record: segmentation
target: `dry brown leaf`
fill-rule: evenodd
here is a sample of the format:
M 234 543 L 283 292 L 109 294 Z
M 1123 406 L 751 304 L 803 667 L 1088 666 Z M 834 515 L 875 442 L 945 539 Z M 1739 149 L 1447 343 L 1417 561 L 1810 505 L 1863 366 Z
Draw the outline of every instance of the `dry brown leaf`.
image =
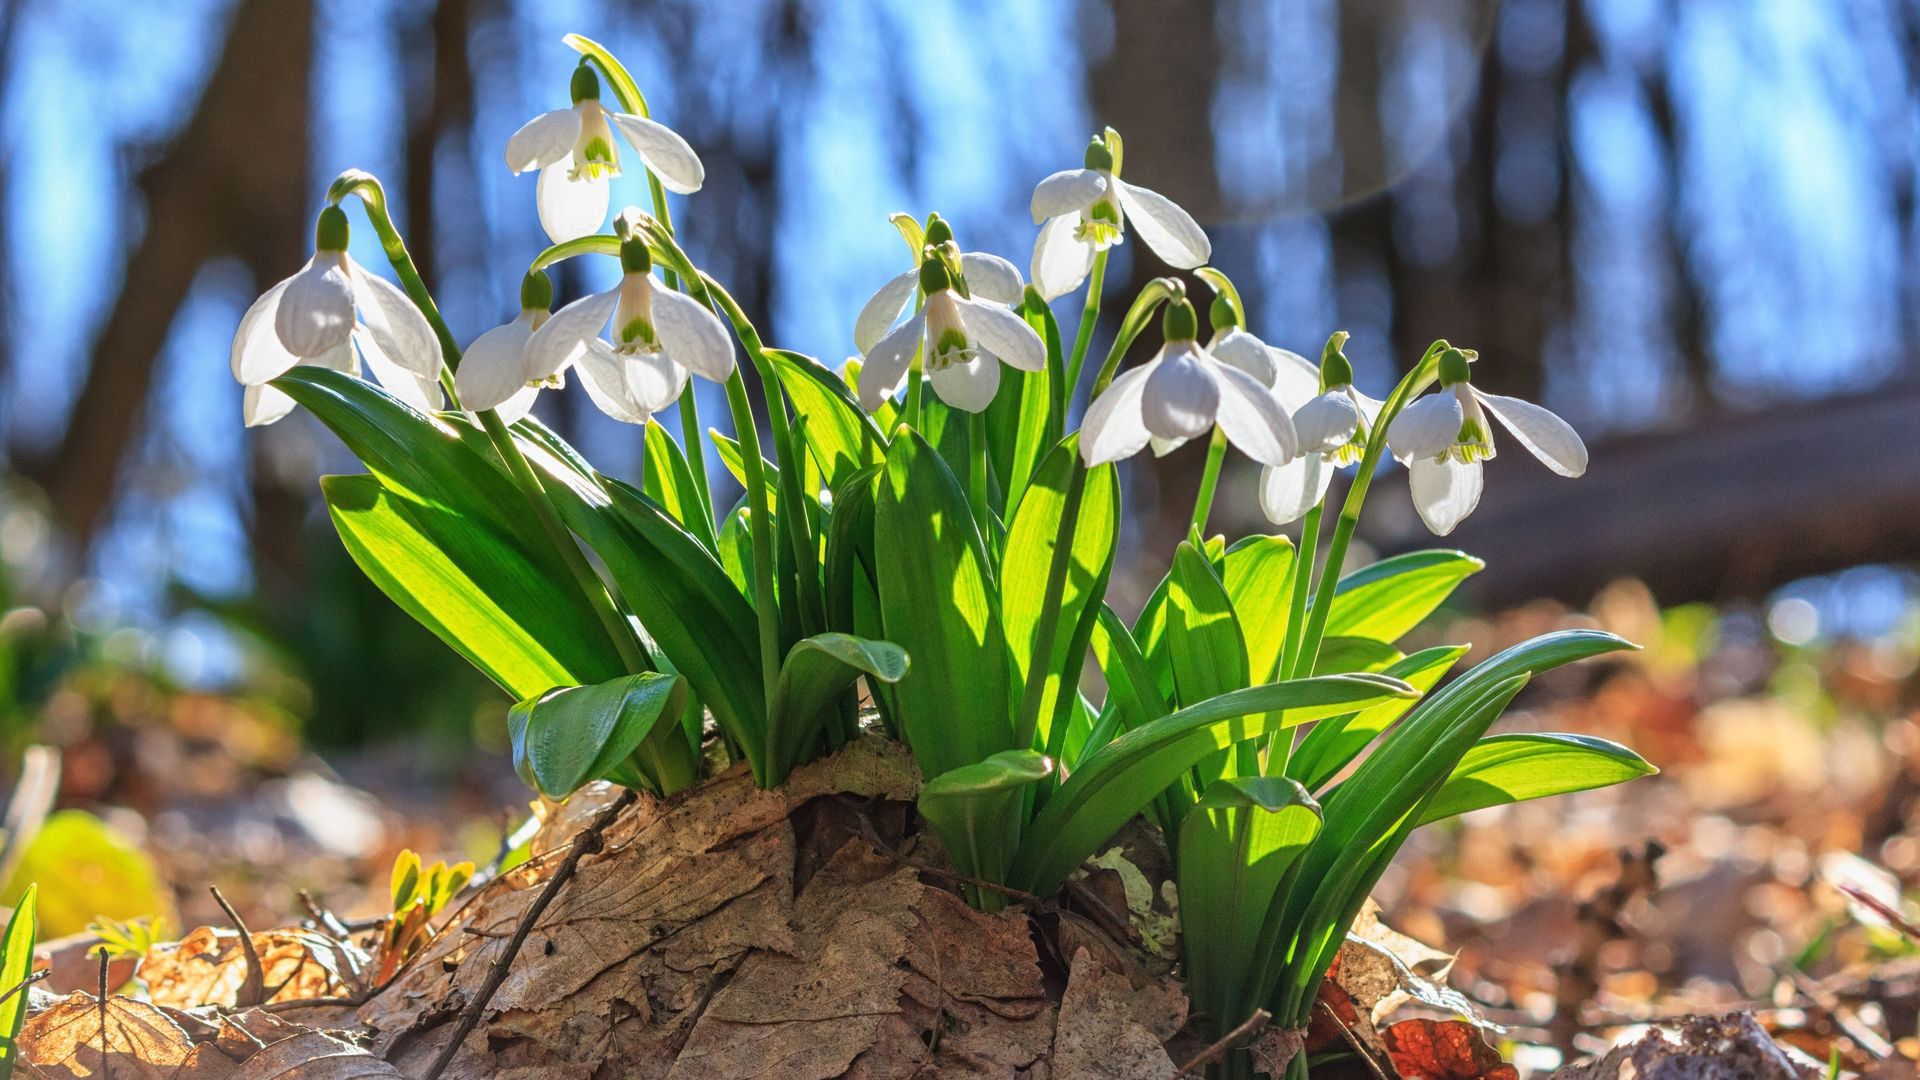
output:
M 373 1078 L 403 1078 L 402 1074 L 393 1066 L 362 1048 L 322 1031 L 308 1030 L 270 1044 L 249 1056 L 234 1075 L 234 1080 L 369 1080 Z
M 180 1024 L 154 1005 L 122 997 L 110 997 L 103 1008 L 97 998 L 77 991 L 55 1006 L 28 1019 L 18 1040 L 22 1063 L 31 1077 L 96 1078 L 107 1076 L 109 1064 L 114 1080 L 224 1080 L 239 1075 L 233 1063 L 212 1047 L 197 1046 Z
M 1658 1024 L 1626 1044 L 1614 1047 L 1596 1060 L 1564 1067 L 1554 1073 L 1551 1080 L 1814 1080 L 1823 1070 L 1802 1066 L 1776 1045 L 1750 1013 L 1741 1012 L 1719 1017 L 1689 1016 Z
M 1396 1022 L 1383 1032 L 1383 1041 L 1388 1058 L 1402 1080 L 1518 1080 L 1517 1070 L 1502 1059 L 1498 1051 L 1488 1045 L 1475 1024 L 1454 1020 L 1433 1020 L 1421 1018 Z
M 1137 991 L 1124 975 L 1104 971 L 1084 948 L 1075 954 L 1058 1016 L 1051 1063 L 1054 1080 L 1166 1080 L 1174 1076 L 1177 1067 L 1162 1045 L 1174 1032 L 1163 1030 L 1171 1016 L 1164 995 L 1154 985 Z
M 247 973 L 245 952 L 237 931 L 202 926 L 177 942 L 156 946 L 140 964 L 139 975 L 147 983 L 149 999 L 158 1006 L 185 1009 L 208 1005 L 234 1007 Z M 251 935 L 261 964 L 268 1001 L 292 1001 L 347 994 L 368 959 L 358 948 L 303 929 L 279 929 Z

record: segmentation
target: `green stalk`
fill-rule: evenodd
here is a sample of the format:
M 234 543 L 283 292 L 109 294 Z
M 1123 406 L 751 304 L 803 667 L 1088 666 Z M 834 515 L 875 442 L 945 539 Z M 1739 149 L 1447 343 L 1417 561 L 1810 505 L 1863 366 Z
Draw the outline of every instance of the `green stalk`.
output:
M 1318 539 L 1321 529 L 1324 501 L 1315 504 L 1303 520 L 1299 547 L 1294 562 L 1288 621 L 1279 676 L 1283 681 L 1294 678 L 1298 673 L 1296 664 L 1305 627 L 1308 597 L 1311 591 Z
M 486 410 L 479 414 L 482 425 L 512 477 L 610 639 L 631 674 L 655 670 L 629 620 L 616 609 L 606 587 L 588 563 L 572 535 L 563 527 L 539 480 L 495 410 Z M 433 327 L 445 360 L 439 378 L 453 408 L 459 408 L 452 375 L 460 362 L 460 351 L 389 214 L 382 185 L 374 175 L 355 169 L 342 173 L 329 188 L 328 200 L 336 204 L 349 195 L 358 196 L 405 291 Z
M 915 432 L 923 434 L 923 388 L 924 378 L 921 369 L 921 356 L 924 346 L 917 344 L 915 353 L 910 363 L 907 377 L 908 383 L 904 407 L 901 418 L 904 425 Z
M 1225 432 L 1216 425 L 1210 439 L 1208 453 L 1192 518 L 1193 529 L 1204 536 L 1214 499 L 1218 481 L 1227 446 Z
M 777 693 L 780 662 L 779 619 L 774 588 L 774 568 L 773 541 L 764 500 L 767 494 L 757 428 L 742 376 L 737 368 L 727 381 L 726 386 L 749 493 L 749 525 L 754 567 L 754 606 L 756 610 L 765 699 L 770 709 Z
M 1072 352 L 1068 361 L 1065 377 L 1065 400 L 1070 404 L 1076 389 L 1100 310 L 1108 250 L 1102 249 L 1096 253 L 1090 272 L 1088 290 Z
M 968 414 L 969 493 L 972 512 L 982 540 L 990 543 L 993 533 L 989 518 L 988 479 L 988 452 L 986 432 L 986 415 L 983 411 Z M 998 362 L 991 360 L 983 360 L 982 362 Z

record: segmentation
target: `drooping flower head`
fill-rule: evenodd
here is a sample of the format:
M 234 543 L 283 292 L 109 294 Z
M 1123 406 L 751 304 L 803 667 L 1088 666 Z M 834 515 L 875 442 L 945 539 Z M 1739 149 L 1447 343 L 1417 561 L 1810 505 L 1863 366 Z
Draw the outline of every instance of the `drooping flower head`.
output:
M 590 397 L 605 414 L 626 422 L 641 424 L 677 399 L 690 373 L 722 383 L 734 372 L 733 345 L 726 326 L 706 307 L 683 293 L 659 287 L 651 275 L 651 256 L 641 235 L 628 235 L 619 245 L 623 276 L 616 287 L 567 304 L 530 335 L 524 351 L 524 383 L 536 384 L 556 379 L 576 365 Z M 611 341 L 600 337 L 612 320 Z
M 315 254 L 301 270 L 267 290 L 243 315 L 232 343 L 230 359 L 233 375 L 246 389 L 242 408 L 247 427 L 274 423 L 293 409 L 292 398 L 266 384 L 297 365 L 312 365 L 359 375 L 362 358 L 387 391 L 421 411 L 438 410 L 443 400 L 437 380 L 443 359 L 433 330 L 415 304 L 395 284 L 369 272 L 347 253 L 349 226 L 344 211 L 332 204 L 321 211 L 316 227 Z
M 965 252 L 957 255 L 955 280 L 967 297 L 1008 306 L 1021 304 L 1025 285 L 1018 268 L 1004 258 L 981 252 Z M 894 325 L 914 298 L 921 271 L 917 258 L 915 264 L 881 286 L 862 308 L 856 319 L 854 333 L 855 345 L 862 354 L 870 352 Z M 932 214 L 926 227 L 922 247 L 930 246 L 943 251 L 954 241 L 951 226 L 937 214 Z
M 1046 363 L 1046 347 L 1036 332 L 1004 303 L 963 294 L 971 282 L 960 276 L 985 263 L 967 266 L 948 232 L 937 247 L 929 243 L 916 273 L 923 306 L 868 349 L 858 383 L 862 406 L 873 412 L 898 391 L 910 372 L 916 348 L 922 351 L 924 368 L 937 395 L 950 406 L 973 414 L 985 410 L 997 392 L 1002 362 L 1022 371 L 1042 371 Z M 1005 294 L 996 282 L 996 296 Z M 930 230 L 929 240 L 940 235 Z
M 1093 138 L 1086 152 L 1082 169 L 1056 172 L 1037 184 L 1030 203 L 1033 222 L 1042 226 L 1033 254 L 1030 278 L 1048 301 L 1077 289 L 1090 272 L 1097 253 L 1123 241 L 1128 219 L 1152 251 L 1172 268 L 1191 269 L 1203 265 L 1212 253 L 1209 238 L 1189 214 L 1165 196 L 1121 180 L 1117 136 L 1110 136 Z
M 1296 435 L 1283 407 L 1270 388 L 1245 371 L 1217 359 L 1197 342 L 1198 320 L 1191 303 L 1182 295 L 1168 302 L 1163 319 L 1164 346 L 1152 360 L 1117 377 L 1087 410 L 1080 436 L 1080 451 L 1089 467 L 1129 457 L 1156 439 L 1182 442 L 1208 433 L 1217 425 L 1240 451 L 1264 465 L 1283 465 L 1296 454 Z
M 606 219 L 610 196 L 609 180 L 622 172 L 615 129 L 666 189 L 682 195 L 698 191 L 704 181 L 704 168 L 698 156 L 680 135 L 648 117 L 610 111 L 602 105 L 600 79 L 585 59 L 574 71 L 570 89 L 573 107 L 544 112 L 523 125 L 507 142 L 506 164 L 516 174 L 539 168 L 536 199 L 541 224 L 555 244 L 598 232 Z
M 1287 524 L 1302 517 L 1325 497 L 1334 470 L 1361 460 L 1383 403 L 1358 392 L 1353 386 L 1353 370 L 1342 349 L 1350 336 L 1344 331 L 1335 331 L 1324 346 L 1318 380 L 1319 393 L 1296 406 L 1292 418 L 1300 444 L 1300 456 L 1295 461 L 1262 471 L 1260 496 L 1263 513 L 1276 524 Z
M 1230 281 L 1215 268 L 1201 268 L 1200 275 L 1216 288 L 1216 293 L 1209 310 L 1210 337 L 1205 351 L 1216 360 L 1245 372 L 1273 392 L 1283 410 L 1289 413 L 1311 398 L 1318 388 L 1318 373 L 1310 362 L 1292 351 L 1270 345 L 1246 329 L 1237 302 L 1237 291 L 1229 298 Z M 1164 456 L 1185 443 L 1186 438 L 1164 438 L 1156 435 L 1148 443 L 1156 456 Z
M 1488 415 L 1500 421 L 1529 452 L 1560 476 L 1582 476 L 1588 464 L 1588 451 L 1574 429 L 1551 411 L 1520 399 L 1483 393 L 1469 383 L 1471 352 L 1450 348 L 1441 354 L 1438 367 L 1440 391 L 1412 403 L 1394 420 L 1387 433 L 1390 450 L 1409 467 L 1412 500 L 1424 523 L 1437 535 L 1447 535 L 1476 508 L 1483 489 L 1483 462 L 1496 456 Z
M 541 388 L 564 386 L 564 376 L 557 373 L 539 379 L 530 378 L 525 352 L 532 335 L 549 319 L 552 300 L 552 283 L 544 271 L 535 270 L 523 277 L 519 314 L 514 320 L 486 331 L 468 346 L 456 374 L 456 388 L 462 408 L 471 411 L 497 410 L 502 420 L 510 425 L 528 414 Z

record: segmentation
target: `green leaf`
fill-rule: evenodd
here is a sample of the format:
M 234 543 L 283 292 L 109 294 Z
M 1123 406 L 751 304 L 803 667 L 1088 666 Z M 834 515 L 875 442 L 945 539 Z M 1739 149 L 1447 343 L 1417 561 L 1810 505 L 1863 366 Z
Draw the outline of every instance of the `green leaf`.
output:
M 805 423 L 804 435 L 809 451 L 825 477 L 828 489 L 838 487 L 854 470 L 882 462 L 888 441 L 861 406 L 842 379 L 809 356 L 782 350 L 767 351 L 781 385 L 798 418 Z
M 520 701 L 510 710 L 508 724 L 515 764 L 524 779 L 548 796 L 562 799 L 590 781 L 611 777 L 657 730 L 676 731 L 688 686 L 681 676 L 646 672 L 591 685 L 561 688 Z
M 1048 746 L 1059 746 L 1048 737 L 1063 693 L 1072 693 L 1078 684 L 1095 618 L 1109 579 L 1119 531 L 1120 502 L 1115 469 L 1107 464 L 1081 473 L 1075 440 L 1070 438 L 1052 449 L 1013 511 L 999 575 L 1002 617 L 1014 667 L 1016 691 L 1023 691 L 1029 678 L 1045 679 L 1037 713 L 1039 739 Z M 1071 549 L 1050 642 L 1039 641 L 1050 575 L 1073 483 L 1081 484 Z
M 1222 581 L 1238 624 L 1244 636 L 1250 680 L 1265 682 L 1276 678 L 1289 620 L 1290 580 L 1295 554 L 1293 543 L 1284 536 L 1250 536 L 1232 545 L 1225 551 Z
M 1199 702 L 1249 685 L 1246 646 L 1228 594 L 1206 557 L 1191 542 L 1182 541 L 1176 550 L 1169 579 L 1166 633 L 1178 702 L 1185 703 Z
M 1607 786 L 1659 771 L 1630 749 L 1607 740 L 1574 734 L 1531 733 L 1488 736 L 1469 749 L 1435 796 L 1422 808 L 1421 824 L 1480 809 Z
M 1210 1019 L 1220 1034 L 1239 1025 L 1259 1003 L 1247 998 L 1247 979 L 1255 960 L 1247 944 L 1258 937 L 1270 905 L 1322 825 L 1320 808 L 1303 786 L 1282 777 L 1247 777 L 1215 781 L 1183 820 L 1178 847 L 1178 884 L 1186 966 L 1185 977 L 1196 1011 Z
M 912 672 L 895 686 L 899 724 L 925 775 L 938 775 L 1013 747 L 1006 647 L 987 559 L 961 487 L 937 452 L 914 432 L 895 439 L 890 449 L 876 504 L 874 536 L 879 604 L 885 638 L 903 647 L 913 659 Z
M 1324 638 L 1314 665 L 1314 674 L 1332 674 L 1359 671 L 1381 671 L 1403 659 L 1403 654 L 1392 644 L 1374 639 L 1343 636 Z
M 1339 581 L 1323 634 L 1328 637 L 1339 636 L 1395 642 L 1439 607 L 1461 582 L 1484 567 L 1484 562 L 1458 551 L 1428 550 L 1394 556 L 1348 574 Z
M 656 421 L 649 419 L 644 430 L 645 449 L 643 491 L 711 551 L 716 545 L 713 524 L 700 500 L 688 460 L 670 434 Z
M 404 849 L 396 859 L 390 875 L 390 912 L 400 912 L 410 905 L 419 892 L 421 869 L 421 861 L 418 853 L 410 849 Z
M 716 447 L 722 463 L 729 473 L 743 488 L 747 485 L 742 448 L 736 439 L 715 429 L 709 429 L 708 434 Z M 770 492 L 778 492 L 780 471 L 776 463 L 762 459 L 763 479 Z
M 959 872 L 967 876 L 1004 884 L 1008 865 L 1019 843 L 1030 788 L 1054 775 L 1055 762 L 1030 748 L 998 752 L 982 761 L 942 773 L 928 783 L 917 800 L 920 812 L 937 833 Z M 1004 906 L 1004 895 L 977 889 L 974 901 L 990 912 Z
M 1306 735 L 1287 762 L 1286 774 L 1315 792 L 1332 779 L 1380 733 L 1400 719 L 1415 703 L 1396 699 L 1355 713 L 1319 721 Z M 1384 669 L 1379 673 L 1401 679 L 1425 695 L 1468 650 L 1465 646 L 1433 648 L 1416 653 Z
M 908 673 L 908 654 L 890 642 L 874 641 L 839 632 L 827 632 L 802 640 L 791 649 L 783 663 L 769 721 L 769 786 L 783 782 L 791 769 L 811 759 L 826 721 L 838 710 L 843 696 L 863 674 L 881 683 L 897 683 Z
M 1030 292 L 1021 306 L 1021 314 L 1047 347 L 1047 365 L 1038 372 L 1021 372 L 1008 367 L 1003 373 L 1001 388 L 986 412 L 994 475 L 1001 477 L 1005 491 L 1004 508 L 1016 507 L 1047 452 L 1063 438 L 1064 396 L 1064 362 L 1059 331 L 1050 307 L 1036 292 Z
M 152 858 L 139 844 L 98 817 L 78 809 L 63 809 L 53 812 L 27 842 L 10 879 L 0 891 L 0 903 L 21 904 L 29 888 L 36 892 L 35 904 L 40 936 L 50 940 L 81 932 L 98 918 L 126 921 L 144 918 L 175 918 L 173 895 Z
M 1158 686 L 1155 675 L 1128 629 L 1111 608 L 1103 603 L 1099 610 L 1096 628 L 1091 643 L 1096 659 L 1108 684 L 1108 698 L 1103 712 L 1118 712 L 1120 730 L 1131 730 L 1167 715 L 1172 710 Z
M 597 681 L 621 674 L 623 667 L 592 614 L 585 611 L 571 580 L 552 573 L 511 538 L 487 524 L 441 506 L 399 496 L 369 475 L 322 477 L 323 498 L 345 548 L 367 577 L 399 606 L 515 697 L 523 697 L 556 685 Z
M 1413 689 L 1398 681 L 1371 675 L 1345 675 L 1293 680 L 1234 691 L 1188 707 L 1122 735 L 1089 756 L 1048 801 L 1030 829 L 1010 876 L 1014 885 L 1042 895 L 1048 895 L 1102 843 L 1188 769 L 1209 754 L 1274 731 L 1365 707 L 1391 697 L 1412 697 Z
M 7 926 L 4 939 L 0 944 L 0 993 L 13 991 L 5 1002 L 0 1002 L 0 1069 L 0 1080 L 10 1078 L 18 1062 L 17 1041 L 25 1020 L 30 997 L 25 984 L 33 969 L 37 929 L 37 887 L 30 885 L 14 909 Z

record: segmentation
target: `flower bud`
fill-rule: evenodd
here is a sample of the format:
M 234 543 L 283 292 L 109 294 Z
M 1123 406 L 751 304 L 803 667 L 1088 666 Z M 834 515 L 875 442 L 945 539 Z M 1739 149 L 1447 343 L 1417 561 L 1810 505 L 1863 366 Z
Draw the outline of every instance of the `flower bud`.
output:
M 950 226 L 938 213 L 934 213 L 929 216 L 929 220 L 924 235 L 924 244 L 937 248 L 954 241 L 954 235 Z
M 571 100 L 576 106 L 583 100 L 600 100 L 601 90 L 599 77 L 591 65 L 583 60 L 576 68 L 572 76 L 570 87 Z
M 1113 168 L 1113 156 L 1106 142 L 1097 136 L 1091 139 L 1084 156 L 1084 168 L 1110 173 Z
M 524 276 L 520 293 L 520 305 L 523 311 L 547 311 L 552 307 L 553 291 L 551 280 L 543 270 L 532 270 Z
M 1183 296 L 1178 296 L 1168 302 L 1163 313 L 1163 337 L 1167 343 L 1194 341 L 1197 337 L 1197 314 L 1191 303 Z
M 1343 330 L 1332 333 L 1324 347 L 1321 362 L 1321 388 L 1323 392 L 1351 384 L 1353 380 L 1353 373 L 1350 362 L 1344 355 L 1343 348 L 1351 334 Z
M 1468 354 L 1457 348 L 1449 348 L 1440 356 L 1438 364 L 1438 374 L 1441 387 L 1449 387 L 1469 382 L 1470 377 Z
M 338 205 L 328 205 L 320 213 L 317 221 L 315 235 L 315 251 L 320 252 L 344 252 L 348 247 L 350 231 L 348 220 L 344 211 Z
M 637 236 L 631 236 L 620 243 L 620 258 L 623 272 L 630 274 L 645 274 L 650 272 L 652 265 L 651 256 L 645 241 Z

